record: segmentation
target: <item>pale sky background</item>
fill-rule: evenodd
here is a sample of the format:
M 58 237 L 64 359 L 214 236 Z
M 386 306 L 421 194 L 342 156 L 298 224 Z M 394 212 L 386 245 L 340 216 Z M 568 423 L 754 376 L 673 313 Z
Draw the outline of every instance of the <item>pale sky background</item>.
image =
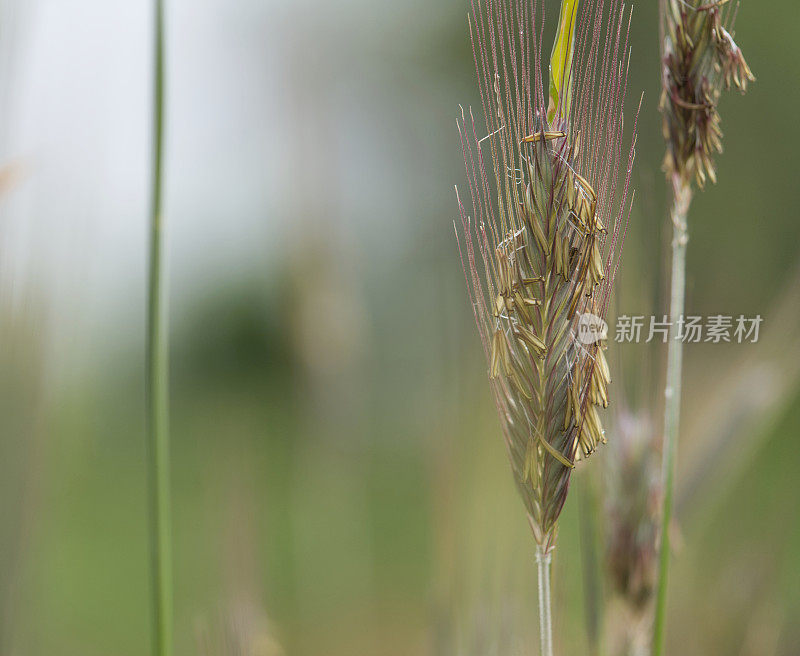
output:
M 420 63 L 443 29 L 453 29 L 452 11 L 466 14 L 462 1 L 385 3 L 272 0 L 170 0 L 167 4 L 166 226 L 173 324 L 179 324 L 188 304 L 214 287 L 268 272 L 298 240 L 310 236 L 325 243 L 345 267 L 357 268 L 365 259 L 377 264 L 376 276 L 385 275 L 392 257 L 408 257 L 409 238 L 416 231 L 449 234 L 451 201 L 439 175 L 442 152 L 458 155 L 453 118 L 456 110 L 446 67 L 419 78 Z M 51 365 L 71 370 L 86 356 L 142 348 L 151 139 L 151 3 L 101 0 L 4 0 L 0 5 L 0 149 L 3 162 L 19 166 L 21 178 L 0 205 L 0 295 L 18 311 L 41 292 L 47 309 Z

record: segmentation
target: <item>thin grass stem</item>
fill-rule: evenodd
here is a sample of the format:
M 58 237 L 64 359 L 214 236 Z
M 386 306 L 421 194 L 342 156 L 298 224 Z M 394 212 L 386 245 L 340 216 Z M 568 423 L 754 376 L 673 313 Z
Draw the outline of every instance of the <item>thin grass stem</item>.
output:
M 661 540 L 659 558 L 658 588 L 653 631 L 653 656 L 662 656 L 664 649 L 667 594 L 670 553 L 669 529 L 672 515 L 681 401 L 683 348 L 682 338 L 678 331 L 679 322 L 684 315 L 685 297 L 686 254 L 688 239 L 687 217 L 692 198 L 692 191 L 689 183 L 674 174 L 673 179 L 673 203 L 671 213 L 673 225 L 671 298 L 670 317 L 672 329 L 668 349 L 668 362 L 665 392 L 664 439 L 662 462 L 662 474 L 664 486 L 661 520 Z
M 146 368 L 146 412 L 149 519 L 152 601 L 152 653 L 156 656 L 170 656 L 172 652 L 172 575 L 170 476 L 168 417 L 168 343 L 162 246 L 162 184 L 164 104 L 164 25 L 162 0 L 155 0 L 153 76 L 153 135 L 151 204 L 147 309 Z
M 553 656 L 552 622 L 551 607 L 550 570 L 551 570 L 552 552 L 545 552 L 541 546 L 537 546 L 536 559 L 537 563 L 539 606 L 540 646 L 541 656 Z

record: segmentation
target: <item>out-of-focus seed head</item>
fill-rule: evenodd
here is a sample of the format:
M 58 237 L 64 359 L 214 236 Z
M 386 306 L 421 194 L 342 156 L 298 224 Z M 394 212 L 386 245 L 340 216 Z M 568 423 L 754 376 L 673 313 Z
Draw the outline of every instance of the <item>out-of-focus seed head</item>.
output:
M 605 537 L 604 562 L 612 597 L 608 601 L 605 612 L 605 634 L 607 653 L 624 655 L 649 653 L 658 569 L 658 547 L 660 508 L 662 493 L 662 483 L 660 473 L 660 436 L 647 414 L 624 410 L 616 412 L 609 450 L 604 461 L 605 495 L 603 532 Z
M 614 433 L 615 439 L 607 460 L 606 493 L 606 563 L 614 591 L 634 608 L 645 608 L 650 602 L 654 594 L 657 576 L 657 542 L 659 526 L 659 506 L 661 491 L 659 440 L 652 423 L 646 416 L 618 412 Z

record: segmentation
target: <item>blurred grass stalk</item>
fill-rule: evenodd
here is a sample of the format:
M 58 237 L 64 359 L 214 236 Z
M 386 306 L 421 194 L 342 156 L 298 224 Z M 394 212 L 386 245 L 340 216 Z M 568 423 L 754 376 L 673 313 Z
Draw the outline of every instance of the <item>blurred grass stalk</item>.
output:
M 669 534 L 673 503 L 676 456 L 680 415 L 680 405 L 682 385 L 683 343 L 675 334 L 671 334 L 668 347 L 668 361 L 665 388 L 664 435 L 662 469 L 663 489 L 660 554 L 659 559 L 659 578 L 654 629 L 654 654 L 661 654 L 663 639 L 670 545 Z M 673 183 L 673 205 L 671 212 L 673 227 L 670 320 L 672 326 L 676 325 L 679 317 L 684 316 L 685 300 L 686 253 L 688 240 L 687 217 L 692 195 L 691 188 L 676 179 Z
M 721 497 L 737 484 L 750 461 L 795 399 L 800 387 L 800 336 L 795 329 L 800 321 L 800 265 L 798 265 L 776 301 L 767 314 L 770 318 L 769 328 L 754 349 L 747 351 L 720 376 L 721 381 L 703 403 L 704 410 L 685 428 L 686 444 L 703 445 L 693 452 L 689 465 L 677 481 L 674 512 L 677 518 L 687 522 L 691 517 L 707 516 Z
M 172 580 L 170 474 L 168 417 L 168 349 L 167 316 L 163 279 L 162 228 L 162 186 L 164 102 L 164 12 L 162 0 L 154 0 L 153 117 L 152 186 L 147 314 L 146 371 L 146 422 L 148 454 L 148 480 L 153 627 L 152 648 L 155 656 L 169 656 L 172 652 Z
M 714 156 L 722 151 L 721 121 L 717 107 L 722 92 L 734 85 L 743 92 L 754 78 L 730 32 L 736 16 L 737 3 L 720 0 L 710 3 L 705 0 L 660 0 L 660 40 L 662 60 L 662 94 L 660 106 L 666 145 L 665 170 L 672 184 L 673 200 L 671 215 L 673 227 L 670 323 L 672 327 L 668 351 L 668 364 L 665 389 L 664 437 L 662 469 L 664 488 L 662 509 L 658 588 L 653 636 L 653 654 L 662 656 L 664 648 L 666 603 L 670 550 L 669 527 L 671 520 L 680 411 L 683 349 L 679 326 L 684 314 L 685 296 L 686 250 L 688 239 L 688 213 L 692 198 L 693 180 L 702 190 L 707 180 L 716 181 Z

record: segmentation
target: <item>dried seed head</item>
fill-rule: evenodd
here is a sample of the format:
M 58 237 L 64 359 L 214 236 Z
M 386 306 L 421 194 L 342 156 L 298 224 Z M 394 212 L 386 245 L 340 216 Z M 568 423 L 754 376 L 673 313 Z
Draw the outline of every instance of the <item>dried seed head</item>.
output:
M 660 473 L 660 436 L 646 415 L 622 411 L 615 413 L 613 438 L 605 464 L 605 567 L 614 595 L 613 603 L 607 605 L 606 620 L 608 638 L 613 646 L 609 653 L 637 653 L 635 645 L 648 645 L 651 635 L 652 611 L 657 581 L 658 559 L 657 544 L 660 527 L 659 523 L 662 488 Z
M 608 569 L 615 592 L 626 599 L 631 606 L 641 608 L 650 602 L 654 593 L 657 574 L 657 553 L 656 544 L 659 527 L 659 502 L 661 493 L 659 441 L 657 432 L 646 416 L 617 412 L 614 431 L 615 441 L 607 462 L 606 526 L 607 541 L 606 556 Z
M 458 123 L 469 182 L 469 210 L 458 196 L 462 236 L 459 245 L 472 304 L 489 366 L 489 377 L 502 422 L 514 477 L 523 498 L 536 541 L 546 550 L 551 549 L 575 462 L 592 454 L 606 440 L 597 408 L 608 406 L 610 377 L 602 343 L 585 343 L 577 338 L 576 326 L 581 313 L 605 316 L 629 215 L 629 182 L 634 156 L 635 124 L 627 157 L 623 147 L 623 111 L 629 57 L 627 39 L 630 18 L 616 0 L 606 14 L 603 1 L 586 0 L 581 11 L 576 0 L 567 3 L 569 11 L 562 11 L 551 67 L 554 82 L 545 101 L 535 0 L 474 0 L 470 26 L 487 136 L 480 137 L 471 111 L 463 113 Z
M 678 175 L 686 185 L 694 178 L 702 188 L 707 180 L 717 181 L 713 156 L 722 151 L 721 121 L 717 108 L 722 91 L 734 85 L 743 92 L 755 78 L 730 33 L 735 16 L 734 3 L 723 0 L 661 0 L 662 62 L 662 93 L 661 106 L 664 136 L 667 143 L 665 169 L 669 176 Z

